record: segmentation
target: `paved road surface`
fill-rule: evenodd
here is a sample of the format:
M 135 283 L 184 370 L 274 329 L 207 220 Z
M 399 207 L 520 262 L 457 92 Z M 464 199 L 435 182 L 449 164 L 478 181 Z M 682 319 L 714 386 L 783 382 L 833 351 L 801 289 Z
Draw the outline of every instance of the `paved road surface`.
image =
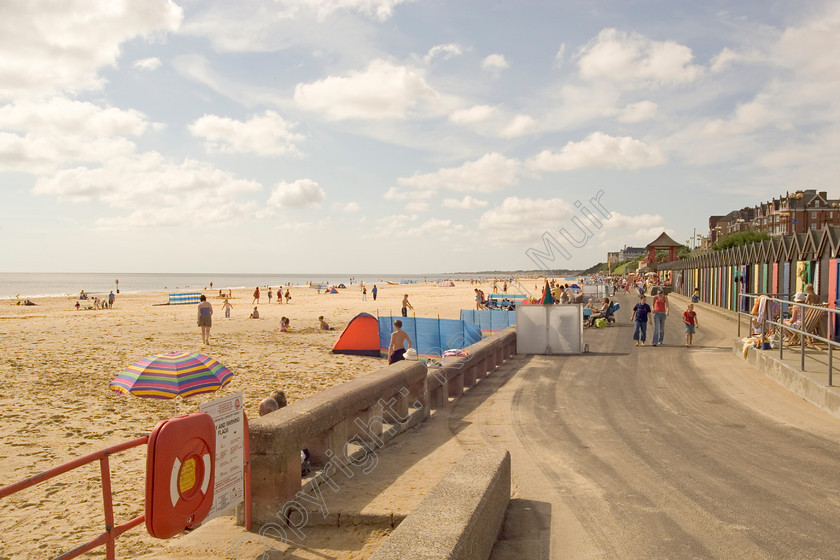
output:
M 512 450 L 515 490 L 503 536 L 492 558 L 637 559 L 840 559 L 840 421 L 822 412 L 745 365 L 729 351 L 735 325 L 711 313 L 699 314 L 700 327 L 693 349 L 685 349 L 680 303 L 667 321 L 665 347 L 634 348 L 628 318 L 634 301 L 624 296 L 618 325 L 585 334 L 593 354 L 577 357 L 517 357 L 522 369 L 513 375 L 490 377 L 452 408 L 448 429 L 466 446 L 489 441 Z M 470 403 L 473 397 L 487 400 L 480 407 Z

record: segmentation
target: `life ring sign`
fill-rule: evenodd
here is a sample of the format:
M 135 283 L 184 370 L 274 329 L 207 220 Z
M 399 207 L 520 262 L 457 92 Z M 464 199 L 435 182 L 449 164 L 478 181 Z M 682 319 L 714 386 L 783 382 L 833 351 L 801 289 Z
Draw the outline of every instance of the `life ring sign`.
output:
M 196 527 L 208 515 L 213 503 L 214 489 L 216 432 L 215 424 L 211 416 L 205 413 L 199 412 L 162 421 L 152 431 L 148 444 L 145 513 L 147 530 L 154 538 L 167 539 L 189 528 Z

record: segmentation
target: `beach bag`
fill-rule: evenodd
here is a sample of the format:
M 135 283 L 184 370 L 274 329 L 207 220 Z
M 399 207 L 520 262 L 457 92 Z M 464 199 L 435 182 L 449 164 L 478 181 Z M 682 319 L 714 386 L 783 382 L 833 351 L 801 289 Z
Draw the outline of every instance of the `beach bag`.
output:
M 599 318 L 595 320 L 595 326 L 599 328 L 607 327 L 608 325 L 607 319 Z

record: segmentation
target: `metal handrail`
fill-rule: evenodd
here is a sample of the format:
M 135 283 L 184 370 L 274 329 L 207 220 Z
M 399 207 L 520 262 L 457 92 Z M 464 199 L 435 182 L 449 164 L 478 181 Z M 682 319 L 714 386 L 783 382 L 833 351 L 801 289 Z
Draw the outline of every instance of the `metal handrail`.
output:
M 21 481 L 0 488 L 0 499 L 7 497 L 15 493 L 92 462 L 99 461 L 105 523 L 105 531 L 92 540 L 58 556 L 53 560 L 69 560 L 100 546 L 106 546 L 106 560 L 115 560 L 115 541 L 121 534 L 145 521 L 145 514 L 119 525 L 115 525 L 113 511 L 109 455 L 145 444 L 149 441 L 149 436 L 143 436 L 89 454 L 35 475 L 29 477 Z
M 766 319 L 762 322 L 760 341 L 765 342 L 768 324 L 780 328 L 779 358 L 783 360 L 785 331 L 797 332 L 800 336 L 800 371 L 805 371 L 805 338 L 826 343 L 828 348 L 828 386 L 833 386 L 833 347 L 840 347 L 840 343 L 833 340 L 834 336 L 833 322 L 829 319 L 828 324 L 829 338 L 823 337 L 786 324 L 782 321 Z M 836 316 L 840 313 L 840 308 L 830 308 L 824 305 L 817 305 L 801 303 L 797 303 L 768 296 L 767 300 L 783 304 L 796 305 L 804 309 L 814 309 Z M 754 320 L 758 315 L 737 311 L 738 323 L 738 334 L 740 338 L 741 315 L 745 315 Z M 768 294 L 756 294 L 742 293 L 741 296 L 755 298 Z

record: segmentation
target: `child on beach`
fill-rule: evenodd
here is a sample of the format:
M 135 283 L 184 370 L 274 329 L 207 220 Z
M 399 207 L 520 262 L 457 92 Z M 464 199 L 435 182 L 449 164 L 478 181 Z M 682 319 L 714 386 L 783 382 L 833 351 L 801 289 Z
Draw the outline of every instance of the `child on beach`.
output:
M 225 300 L 222 308 L 223 308 L 225 315 L 226 318 L 230 318 L 230 312 L 232 308 L 232 306 L 229 302 L 229 298 L 225 295 Z
M 695 334 L 695 330 L 699 327 L 697 320 L 696 312 L 694 310 L 694 305 L 689 302 L 687 309 L 684 313 L 684 320 L 686 336 L 686 347 L 692 346 L 693 340 L 693 335 Z
M 254 319 L 259 319 L 260 316 L 259 313 L 258 309 L 255 305 L 254 309 L 249 318 Z

